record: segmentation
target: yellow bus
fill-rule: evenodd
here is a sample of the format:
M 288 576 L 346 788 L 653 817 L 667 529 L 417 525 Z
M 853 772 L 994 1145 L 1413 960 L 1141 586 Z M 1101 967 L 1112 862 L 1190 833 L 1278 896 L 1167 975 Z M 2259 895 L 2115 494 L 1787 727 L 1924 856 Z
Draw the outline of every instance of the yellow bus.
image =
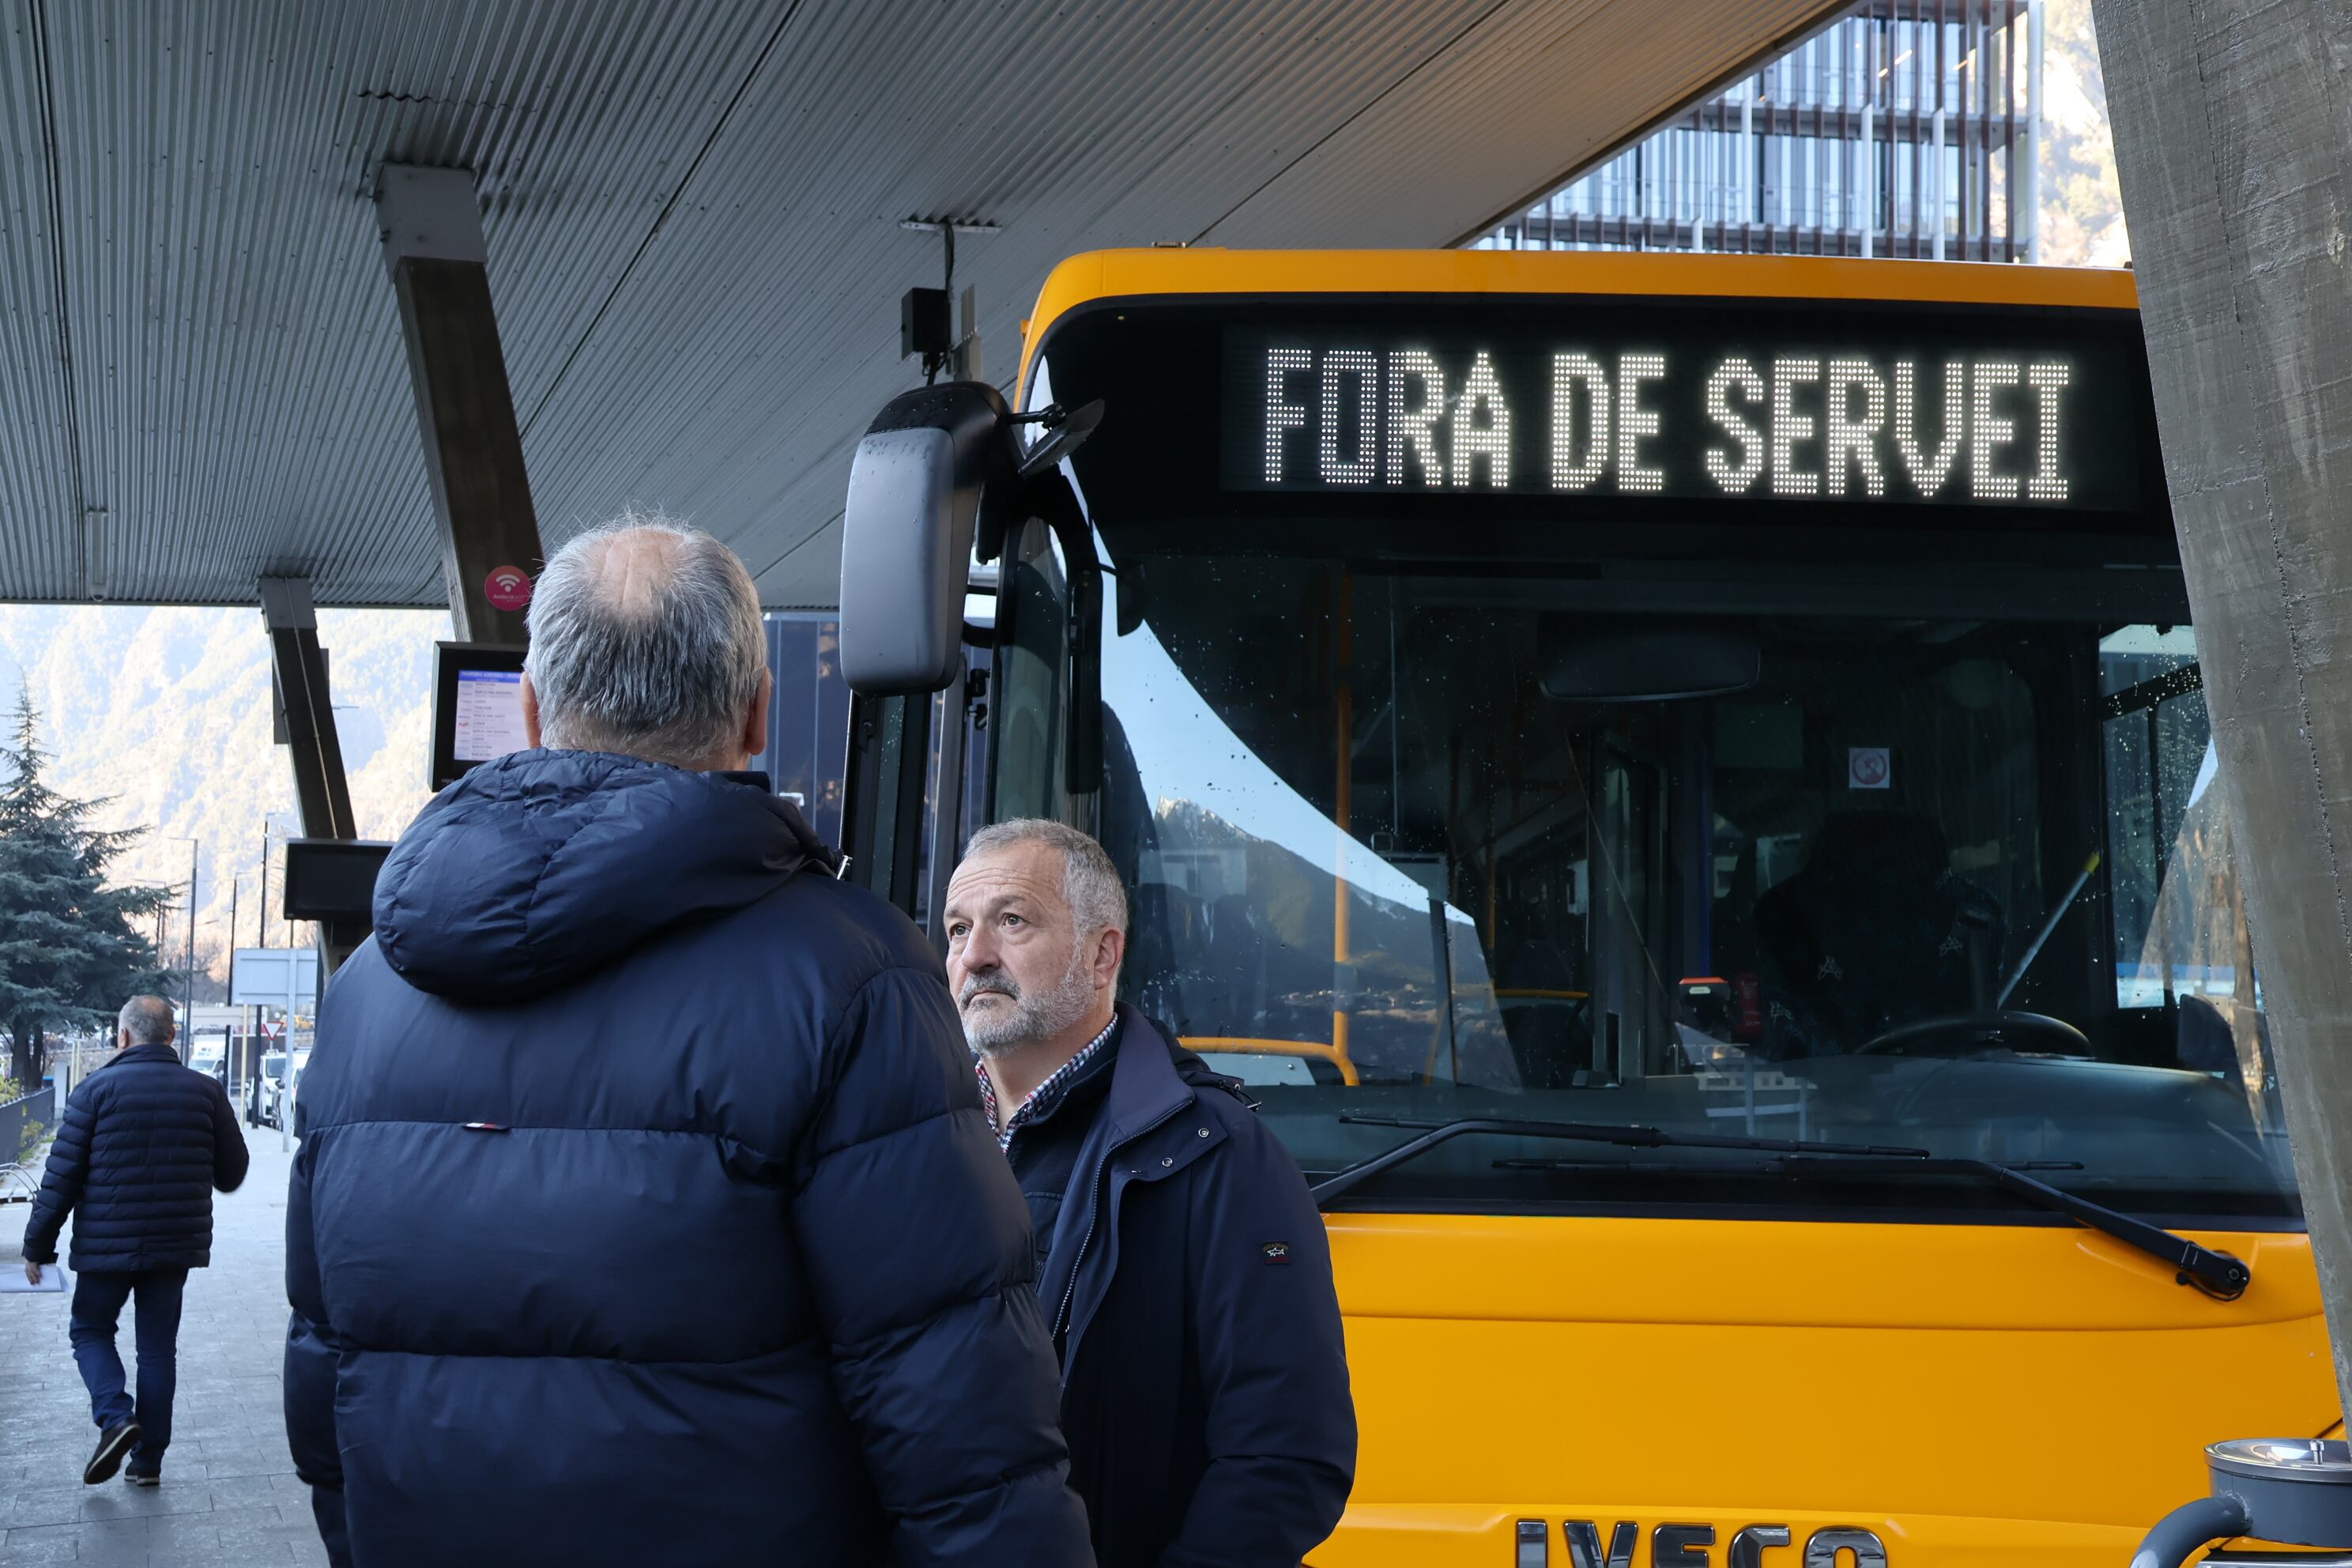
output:
M 2200 1447 L 2219 1438 L 2333 1433 L 2340 1417 L 2215 767 L 2129 274 L 1893 262 L 1585 253 L 1255 253 L 1158 248 L 1078 256 L 1051 274 L 1027 327 L 1018 397 L 943 386 L 894 403 L 862 453 L 845 528 L 844 657 L 918 578 L 898 665 L 865 677 L 853 749 L 852 846 L 870 880 L 925 917 L 963 827 L 1018 815 L 1062 817 L 1102 837 L 1135 889 L 1125 995 L 1244 1083 L 1318 1191 L 1334 1245 L 1362 1440 L 1353 1501 L 1317 1568 L 1940 1568 L 2120 1563 L 2154 1519 L 2204 1489 Z

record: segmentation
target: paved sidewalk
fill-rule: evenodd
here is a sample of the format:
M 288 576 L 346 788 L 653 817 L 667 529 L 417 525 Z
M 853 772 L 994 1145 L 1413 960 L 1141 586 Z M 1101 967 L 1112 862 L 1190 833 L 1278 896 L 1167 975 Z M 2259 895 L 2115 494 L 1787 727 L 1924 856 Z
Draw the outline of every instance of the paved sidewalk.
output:
M 279 1364 L 286 1321 L 282 1226 L 290 1159 L 276 1131 L 248 1130 L 253 1169 L 238 1193 L 216 1197 L 213 1266 L 190 1274 L 180 1340 L 173 1435 L 160 1489 L 142 1491 L 117 1480 L 88 1488 L 79 1479 L 97 1435 L 68 1346 L 66 1300 L 51 1295 L 0 1295 L 0 1563 L 10 1568 L 60 1563 L 102 1564 L 111 1568 L 224 1568 L 327 1562 L 310 1521 L 308 1492 L 292 1472 L 282 1424 Z M 19 1268 L 18 1247 L 29 1205 L 0 1205 L 0 1268 Z M 131 1313 L 126 1308 L 118 1342 L 127 1366 L 134 1363 Z

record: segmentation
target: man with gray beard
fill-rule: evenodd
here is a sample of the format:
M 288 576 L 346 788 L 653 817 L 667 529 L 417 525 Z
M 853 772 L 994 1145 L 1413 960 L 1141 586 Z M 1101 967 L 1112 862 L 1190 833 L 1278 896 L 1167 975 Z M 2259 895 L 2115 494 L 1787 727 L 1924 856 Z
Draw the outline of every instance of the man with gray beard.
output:
M 1106 1568 L 1292 1568 L 1336 1526 L 1351 1484 L 1356 1437 L 1339 1316 L 1324 1229 L 1297 1167 L 1235 1085 L 1115 997 L 1129 931 L 1126 893 L 1114 864 L 1094 838 L 1059 823 L 1023 818 L 975 834 L 951 880 L 944 910 L 949 977 L 977 1066 L 982 1101 L 1023 1190 L 1037 1235 L 1039 1300 L 1063 1364 L 1062 1421 L 1071 1453 L 1071 1483 L 1087 1505 L 1097 1559 Z

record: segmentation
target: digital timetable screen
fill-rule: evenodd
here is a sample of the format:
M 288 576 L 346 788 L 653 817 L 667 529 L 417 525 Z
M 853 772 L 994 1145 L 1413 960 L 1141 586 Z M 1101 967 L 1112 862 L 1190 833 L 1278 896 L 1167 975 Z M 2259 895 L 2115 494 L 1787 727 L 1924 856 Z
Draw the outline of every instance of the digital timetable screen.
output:
M 2048 511 L 2129 511 L 2141 505 L 2145 458 L 2137 425 L 2146 378 L 2130 342 L 2016 330 L 1990 316 L 1975 326 L 1924 331 L 1886 316 L 1844 325 L 1718 311 L 1674 314 L 1652 300 L 1612 311 L 1587 303 L 1580 319 L 1497 320 L 1485 327 L 1378 320 L 1230 327 L 1222 335 L 1219 478 L 1225 489 L 1373 495 L 1511 495 L 1888 506 L 1993 506 Z
M 508 645 L 436 643 L 434 720 L 428 773 L 429 787 L 438 790 L 475 766 L 529 747 L 521 700 L 524 649 Z
M 462 668 L 457 672 L 457 692 L 453 731 L 453 755 L 462 763 L 487 761 L 528 747 L 520 698 L 520 671 Z

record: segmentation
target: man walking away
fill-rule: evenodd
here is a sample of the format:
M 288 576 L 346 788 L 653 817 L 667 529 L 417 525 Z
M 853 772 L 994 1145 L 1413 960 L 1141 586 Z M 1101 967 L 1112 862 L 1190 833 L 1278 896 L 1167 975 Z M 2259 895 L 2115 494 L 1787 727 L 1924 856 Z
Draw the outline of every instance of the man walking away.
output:
M 374 931 L 331 983 L 302 1090 L 288 1226 L 291 1318 L 284 1378 L 290 1441 L 332 1560 L 369 1568 L 508 1568 L 516 1563 L 1084 1566 L 1091 1562 L 1056 1421 L 1057 1373 L 1034 1292 L 1027 1216 L 982 1113 L 938 956 L 903 914 L 832 874 L 833 857 L 760 776 L 735 774 L 762 745 L 771 685 L 755 586 L 734 553 L 701 532 L 657 519 L 591 531 L 556 552 L 535 584 L 522 700 L 530 748 L 478 767 L 427 805 L 391 852 L 375 888 Z
M 990 1115 L 1026 1198 L 1045 1256 L 1039 1292 L 1065 1365 L 1063 1422 L 1102 1568 L 1292 1568 L 1338 1524 L 1353 1479 L 1356 1431 L 1326 1233 L 1297 1164 L 1229 1080 L 1114 997 L 1129 926 L 1126 895 L 1110 858 L 1093 838 L 1055 822 L 1016 819 L 977 833 L 951 879 L 945 909 L 950 969 Z
M 210 1263 L 213 1190 L 234 1191 L 247 1176 L 250 1153 L 220 1083 L 180 1063 L 171 1005 L 161 997 L 141 994 L 125 1003 L 119 1016 L 119 1053 L 69 1097 L 21 1245 L 27 1279 L 38 1285 L 44 1266 L 56 1264 L 58 1237 L 69 1212 L 75 1215 L 71 1267 L 78 1276 L 69 1314 L 69 1340 L 101 1436 L 82 1477 L 89 1485 L 106 1481 L 128 1460 L 125 1477 L 132 1485 L 157 1486 L 171 1436 L 178 1331 L 187 1273 Z M 115 1338 L 125 1301 L 135 1302 L 136 1397 L 130 1395 Z

